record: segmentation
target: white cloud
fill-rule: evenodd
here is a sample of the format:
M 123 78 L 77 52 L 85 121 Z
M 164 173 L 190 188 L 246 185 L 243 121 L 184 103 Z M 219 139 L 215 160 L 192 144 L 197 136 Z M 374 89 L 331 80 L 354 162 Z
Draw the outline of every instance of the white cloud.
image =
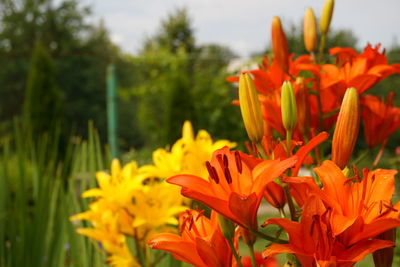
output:
M 277 15 L 282 17 L 284 21 L 299 23 L 307 7 L 313 7 L 319 17 L 324 1 L 322 0 L 236 0 L 114 0 L 84 0 L 93 7 L 95 16 L 104 18 L 106 25 L 114 36 L 118 36 L 123 48 L 129 52 L 133 52 L 140 48 L 141 43 L 144 37 L 152 34 L 156 31 L 161 19 L 176 8 L 186 6 L 192 19 L 197 40 L 201 43 L 215 42 L 228 45 L 239 54 L 244 56 L 254 51 L 266 47 L 270 33 L 269 25 L 273 16 Z M 333 17 L 332 28 L 351 28 L 360 40 L 359 45 L 364 45 L 368 40 L 374 43 L 381 42 L 385 46 L 391 46 L 394 35 L 400 35 L 397 27 L 400 23 L 400 18 L 397 14 L 400 9 L 400 0 L 387 0 L 378 2 L 374 0 L 363 0 L 341 1 L 337 0 Z

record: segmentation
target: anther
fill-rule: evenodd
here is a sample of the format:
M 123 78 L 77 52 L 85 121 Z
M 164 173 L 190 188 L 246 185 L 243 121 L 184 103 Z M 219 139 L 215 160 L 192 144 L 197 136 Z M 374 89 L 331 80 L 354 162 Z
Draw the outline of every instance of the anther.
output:
M 238 172 L 241 174 L 242 174 L 242 164 L 240 154 L 238 151 L 235 151 L 235 160 Z
M 230 184 L 232 183 L 232 178 L 230 172 L 228 168 L 224 168 L 224 172 L 227 183 Z
M 223 158 L 223 163 L 225 168 L 228 168 L 229 166 L 228 159 L 226 155 L 224 153 Z
M 211 165 L 209 161 L 206 161 L 206 167 L 210 176 L 210 178 L 214 180 L 217 184 L 219 183 L 219 179 L 216 169 L 212 166 Z

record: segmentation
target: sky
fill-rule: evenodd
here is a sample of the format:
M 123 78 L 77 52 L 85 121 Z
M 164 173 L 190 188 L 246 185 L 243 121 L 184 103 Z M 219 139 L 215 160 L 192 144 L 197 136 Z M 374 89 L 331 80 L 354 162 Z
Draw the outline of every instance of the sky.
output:
M 192 23 L 198 44 L 216 43 L 230 47 L 238 56 L 245 57 L 266 47 L 269 41 L 271 20 L 275 16 L 280 16 L 284 22 L 300 23 L 307 7 L 312 7 L 318 17 L 321 12 L 325 0 L 81 0 L 92 7 L 93 14 L 92 21 L 103 19 L 113 41 L 122 47 L 124 51 L 136 54 L 146 36 L 150 36 L 156 32 L 160 25 L 160 21 L 175 9 L 181 7 L 187 7 Z M 383 47 L 389 47 L 400 42 L 400 0 L 336 0 L 334 13 L 331 27 L 338 29 L 351 29 L 359 39 L 358 46 L 363 47 L 369 42 L 373 44 L 381 42 Z

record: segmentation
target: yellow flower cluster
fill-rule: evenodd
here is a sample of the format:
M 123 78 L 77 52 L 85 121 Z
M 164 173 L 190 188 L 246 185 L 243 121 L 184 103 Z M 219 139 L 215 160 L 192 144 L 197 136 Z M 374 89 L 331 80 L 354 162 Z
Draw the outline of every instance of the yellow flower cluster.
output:
M 235 143 L 224 140 L 213 142 L 209 134 L 205 130 L 200 130 L 195 138 L 191 124 L 187 121 L 183 125 L 182 137 L 172 147 L 171 152 L 161 148 L 153 152 L 153 165 L 137 166 L 136 162 L 131 162 L 122 167 L 116 158 L 112 161 L 110 174 L 102 171 L 96 174 L 97 181 L 99 188 L 91 189 L 83 193 L 83 197 L 93 197 L 97 199 L 89 205 L 89 210 L 71 217 L 71 221 L 84 220 L 90 221 L 94 228 L 79 228 L 77 232 L 101 243 L 108 255 L 107 261 L 111 266 L 126 267 L 141 266 L 140 254 L 148 255 L 146 242 L 152 235 L 158 232 L 173 232 L 177 228 L 171 227 L 178 225 L 177 215 L 187 209 L 177 187 L 167 184 L 164 179 L 177 174 L 202 174 L 202 177 L 207 178 L 207 171 L 204 163 L 210 159 L 213 151 L 224 146 L 234 147 Z M 136 253 L 130 252 L 129 239 L 135 242 Z

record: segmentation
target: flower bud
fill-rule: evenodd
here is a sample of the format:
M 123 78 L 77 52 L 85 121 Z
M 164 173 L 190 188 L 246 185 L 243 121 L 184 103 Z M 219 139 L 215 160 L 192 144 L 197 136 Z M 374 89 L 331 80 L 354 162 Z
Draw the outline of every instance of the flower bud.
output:
M 309 95 L 308 90 L 306 86 L 305 81 L 303 77 L 297 77 L 296 79 L 295 86 L 296 96 L 297 112 L 298 112 L 297 116 L 298 122 L 297 124 L 300 131 L 304 136 L 307 136 L 310 130 L 311 117 L 309 99 Z
M 244 242 L 248 245 L 252 246 L 256 241 L 257 237 L 245 228 L 244 228 L 240 226 L 239 227 L 240 234 Z
M 314 51 L 317 45 L 317 24 L 316 20 L 315 15 L 312 8 L 308 8 L 306 11 L 304 18 L 303 32 L 304 36 L 304 42 L 306 50 L 310 53 Z
M 272 37 L 272 47 L 275 58 L 277 60 L 280 67 L 283 71 L 287 73 L 289 68 L 288 51 L 288 46 L 285 34 L 279 17 L 274 17 L 272 21 L 272 31 L 271 29 Z
M 264 130 L 263 127 L 263 121 L 260 104 L 255 86 L 253 81 L 248 73 L 244 73 L 240 75 L 239 84 L 239 99 L 241 112 L 245 127 L 248 135 L 251 141 L 255 143 L 259 143 L 262 139 Z
M 320 22 L 320 30 L 322 34 L 326 34 L 329 30 L 329 27 L 331 22 L 334 6 L 334 0 L 326 0 L 323 9 Z
M 373 253 L 373 257 L 375 265 L 375 266 L 384 267 L 391 267 L 393 262 L 394 252 L 394 247 L 388 247 L 390 248 L 386 248 L 379 250 L 378 250 Z M 388 240 L 394 242 L 396 241 L 396 228 L 392 228 L 376 236 L 377 239 L 386 240 Z
M 338 117 L 333 137 L 332 146 L 332 160 L 342 169 L 346 166 L 350 158 L 356 142 L 358 135 L 360 120 L 360 111 L 359 96 L 357 90 L 352 87 L 348 88 L 344 96 Z
M 283 124 L 287 132 L 292 132 L 296 125 L 297 121 L 297 112 L 296 99 L 295 97 L 293 85 L 289 81 L 285 81 L 282 86 L 281 95 L 281 111 Z
M 275 182 L 271 182 L 267 184 L 263 193 L 264 198 L 273 206 L 278 209 L 282 209 L 285 205 L 286 201 L 286 197 L 283 188 L 276 183 Z
M 233 222 L 222 215 L 218 213 L 217 216 L 219 224 L 220 227 L 223 235 L 226 239 L 232 239 L 234 236 L 235 231 L 235 227 Z

